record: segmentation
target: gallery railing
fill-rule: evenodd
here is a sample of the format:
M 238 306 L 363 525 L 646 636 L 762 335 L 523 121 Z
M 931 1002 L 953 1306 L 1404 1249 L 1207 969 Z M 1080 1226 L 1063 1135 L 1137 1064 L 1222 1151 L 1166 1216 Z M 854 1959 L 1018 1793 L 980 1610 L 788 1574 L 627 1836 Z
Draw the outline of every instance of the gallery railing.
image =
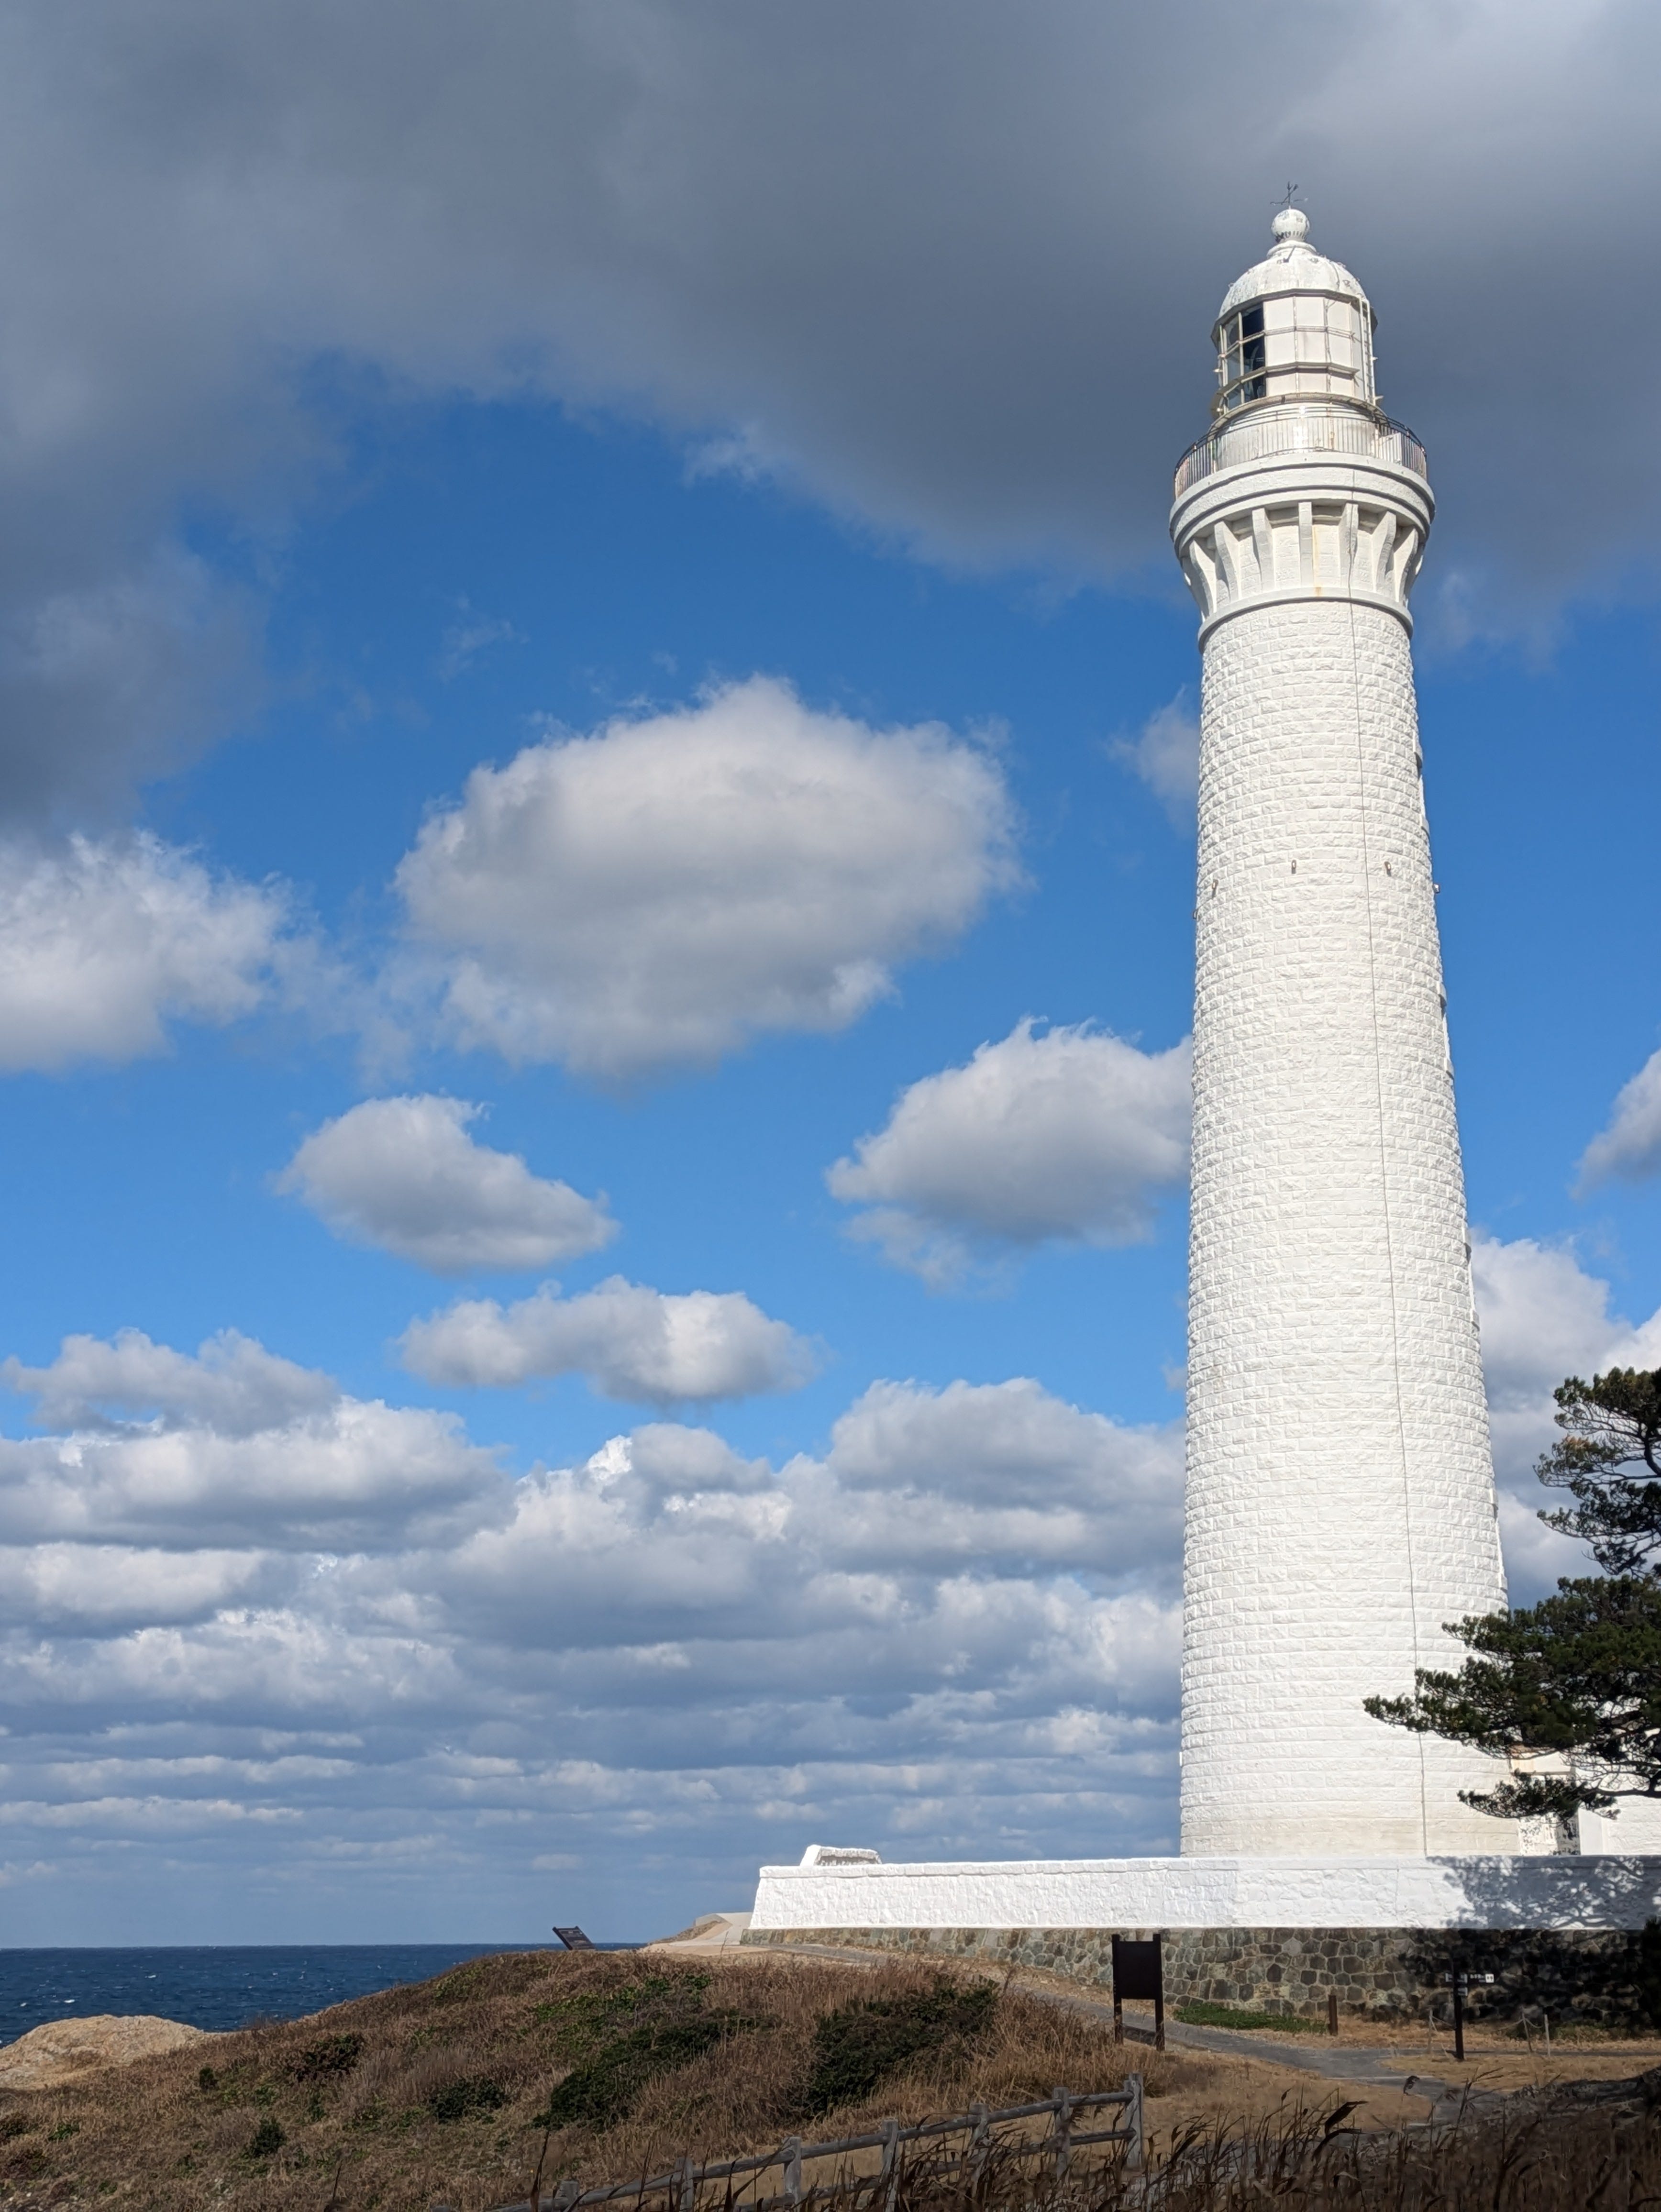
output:
M 1276 408 L 1220 426 L 1186 451 L 1176 470 L 1174 495 L 1179 497 L 1194 484 L 1222 470 L 1285 453 L 1332 453 L 1380 460 L 1406 468 L 1428 481 L 1427 460 L 1423 445 L 1406 425 L 1384 416 Z

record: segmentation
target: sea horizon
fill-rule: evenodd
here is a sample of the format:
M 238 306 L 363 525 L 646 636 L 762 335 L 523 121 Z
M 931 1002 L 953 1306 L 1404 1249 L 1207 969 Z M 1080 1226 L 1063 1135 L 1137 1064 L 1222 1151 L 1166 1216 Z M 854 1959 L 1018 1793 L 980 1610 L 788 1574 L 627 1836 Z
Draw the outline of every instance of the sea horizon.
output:
M 99 1945 L 0 1945 L 0 2047 L 48 2021 L 108 2014 L 155 2015 L 215 2032 L 233 2030 L 262 2020 L 293 2019 L 389 1988 L 432 1978 L 473 1958 L 560 1948 L 551 1932 L 547 1941 L 472 1943 Z M 639 1948 L 639 1942 L 596 1938 L 594 1949 L 616 1952 Z

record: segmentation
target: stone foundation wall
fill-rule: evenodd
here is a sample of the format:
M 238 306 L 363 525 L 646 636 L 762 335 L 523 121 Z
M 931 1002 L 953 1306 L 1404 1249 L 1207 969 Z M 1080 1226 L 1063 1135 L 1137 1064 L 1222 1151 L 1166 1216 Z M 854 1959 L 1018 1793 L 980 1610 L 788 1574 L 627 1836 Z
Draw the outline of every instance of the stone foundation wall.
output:
M 1331 1993 L 1345 2014 L 1387 2017 L 1446 2010 L 1446 1972 L 1494 1973 L 1494 1985 L 1478 1983 L 1469 1991 L 1470 2014 L 1512 2017 L 1526 2007 L 1542 2007 L 1555 2019 L 1647 2027 L 1661 1990 L 1654 1987 L 1661 1960 L 1649 1961 L 1641 1936 L 1626 1931 L 1293 1929 L 1281 1928 L 1163 1930 L 1167 2006 L 1198 2000 L 1264 2012 L 1324 2018 Z M 1110 1992 L 1111 1935 L 1148 1936 L 1153 1929 L 1022 1929 L 834 1928 L 759 1930 L 751 1928 L 741 1941 L 757 1948 L 803 1944 L 868 1950 L 997 1966 L 1027 1965 Z

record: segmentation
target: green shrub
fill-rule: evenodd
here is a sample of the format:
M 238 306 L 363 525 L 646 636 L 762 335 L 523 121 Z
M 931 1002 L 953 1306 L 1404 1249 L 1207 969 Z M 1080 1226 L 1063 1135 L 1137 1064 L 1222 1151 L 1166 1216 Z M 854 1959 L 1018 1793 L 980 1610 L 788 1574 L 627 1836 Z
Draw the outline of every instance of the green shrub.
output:
M 331 2081 L 341 2078 L 355 2068 L 364 2047 L 362 2036 L 351 2032 L 327 2036 L 306 2046 L 292 2065 L 293 2078 L 301 2082 Z
M 496 2111 L 509 2101 L 508 2093 L 498 2081 L 485 2076 L 468 2076 L 454 2081 L 435 2093 L 428 2100 L 428 2108 L 435 2118 L 441 2122 L 459 2121 L 476 2112 Z
M 284 2131 L 273 2116 L 268 2114 L 259 2124 L 246 2148 L 245 2155 L 250 2159 L 261 2159 L 273 2154 L 282 2148 L 286 2140 Z
M 879 2082 L 922 2053 L 952 2045 L 972 2046 L 988 2027 L 997 2002 L 997 1990 L 988 1982 L 961 1990 L 943 1980 L 931 1990 L 847 2006 L 820 2019 L 815 2031 L 813 2063 L 799 2105 L 803 2118 L 867 2098 Z
M 732 2022 L 729 2015 L 702 2013 L 683 2020 L 651 2021 L 613 2037 L 576 2068 L 555 2089 L 537 2125 L 562 2127 L 580 2122 L 601 2130 L 626 2117 L 648 2082 L 698 2057 L 720 2041 Z
M 217 2091 L 220 2086 L 218 2075 L 212 2066 L 205 2064 L 200 2068 L 198 2076 L 198 2086 L 204 2092 L 211 2093 Z
M 1633 1943 L 1633 1981 L 1637 2008 L 1652 2029 L 1661 2030 L 1661 1920 L 1651 1917 L 1637 1934 Z

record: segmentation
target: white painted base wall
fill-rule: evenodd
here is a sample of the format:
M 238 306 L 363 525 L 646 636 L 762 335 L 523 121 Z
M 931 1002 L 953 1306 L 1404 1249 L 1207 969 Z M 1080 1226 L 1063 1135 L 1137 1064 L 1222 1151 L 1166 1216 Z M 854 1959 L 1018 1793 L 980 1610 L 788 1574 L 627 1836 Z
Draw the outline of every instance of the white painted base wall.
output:
M 977 1863 L 813 1865 L 762 1868 L 751 1927 L 755 1930 L 882 1928 L 960 1929 L 1634 1929 L 1661 1911 L 1661 1856 L 1565 1856 L 1420 1857 L 1200 1857 Z

